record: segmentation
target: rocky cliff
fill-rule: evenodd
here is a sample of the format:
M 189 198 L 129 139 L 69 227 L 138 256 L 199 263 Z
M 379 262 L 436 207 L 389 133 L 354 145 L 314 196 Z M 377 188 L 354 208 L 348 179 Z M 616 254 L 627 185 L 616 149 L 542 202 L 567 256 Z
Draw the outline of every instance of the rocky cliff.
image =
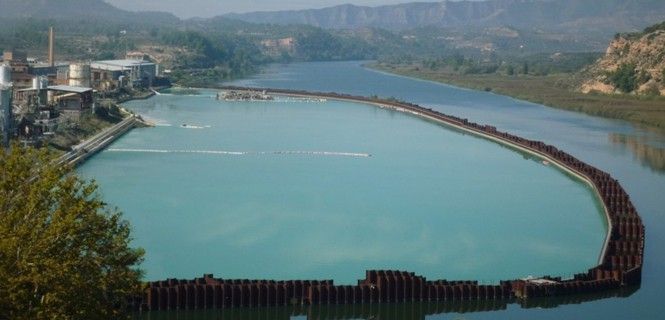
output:
M 618 34 L 608 47 L 605 56 L 589 67 L 584 72 L 588 79 L 581 85 L 580 90 L 586 93 L 595 91 L 605 93 L 629 93 L 645 95 L 665 95 L 665 22 L 648 28 L 643 33 Z

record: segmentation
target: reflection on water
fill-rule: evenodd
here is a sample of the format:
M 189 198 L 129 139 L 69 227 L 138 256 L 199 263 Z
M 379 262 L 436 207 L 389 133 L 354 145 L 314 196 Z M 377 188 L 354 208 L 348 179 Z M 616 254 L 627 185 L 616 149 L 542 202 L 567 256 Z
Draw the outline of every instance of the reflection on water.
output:
M 193 320 L 243 319 L 251 320 L 274 319 L 412 319 L 424 319 L 429 316 L 449 314 L 453 313 L 460 314 L 488 311 L 511 310 L 507 308 L 509 304 L 518 302 L 511 300 L 501 301 L 423 302 L 391 304 L 373 304 L 298 306 L 263 308 L 227 309 L 200 311 L 176 311 L 148 312 L 134 315 L 133 319 L 140 320 L 178 320 L 182 319 Z M 562 305 L 575 304 L 609 298 L 615 298 L 628 297 L 637 291 L 640 287 L 631 287 L 601 293 L 552 298 L 531 299 L 525 302 L 519 302 L 520 306 L 525 309 L 536 308 L 555 308 Z
M 614 133 L 610 133 L 609 138 L 611 142 L 616 145 L 621 145 L 629 149 L 633 153 L 635 158 L 639 160 L 643 165 L 648 167 L 657 172 L 665 172 L 665 148 L 652 145 L 651 139 L 647 136 L 636 136 Z
M 565 296 L 553 298 L 536 298 L 523 301 L 519 303 L 521 307 L 526 309 L 537 308 L 543 309 L 550 308 L 556 308 L 564 305 L 577 304 L 611 298 L 624 298 L 629 297 L 639 290 L 640 286 L 637 286 L 624 288 L 603 292 L 599 292 L 591 294 Z

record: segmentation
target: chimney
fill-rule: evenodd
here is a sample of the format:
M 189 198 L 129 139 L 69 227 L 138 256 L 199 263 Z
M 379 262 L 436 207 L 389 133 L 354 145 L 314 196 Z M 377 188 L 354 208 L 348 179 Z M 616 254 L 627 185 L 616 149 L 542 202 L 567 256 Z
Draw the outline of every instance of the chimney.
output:
M 50 26 L 49 31 L 49 42 L 48 61 L 50 66 L 52 67 L 55 65 L 54 54 L 54 28 Z

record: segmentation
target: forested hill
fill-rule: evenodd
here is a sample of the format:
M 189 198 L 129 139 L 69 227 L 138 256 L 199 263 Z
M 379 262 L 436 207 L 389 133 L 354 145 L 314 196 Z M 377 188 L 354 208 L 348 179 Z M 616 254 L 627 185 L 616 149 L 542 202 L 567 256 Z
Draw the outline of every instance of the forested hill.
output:
M 393 30 L 402 30 L 428 26 L 442 27 L 491 26 L 508 26 L 526 29 L 538 28 L 561 31 L 593 31 L 613 34 L 615 30 L 639 30 L 650 24 L 665 20 L 665 1 L 661 0 L 487 0 L 485 1 L 463 1 L 419 2 L 373 7 L 357 6 L 349 4 L 320 9 L 232 14 L 225 16 L 249 22 L 284 24 L 304 24 L 335 29 L 352 29 L 366 27 L 375 27 Z

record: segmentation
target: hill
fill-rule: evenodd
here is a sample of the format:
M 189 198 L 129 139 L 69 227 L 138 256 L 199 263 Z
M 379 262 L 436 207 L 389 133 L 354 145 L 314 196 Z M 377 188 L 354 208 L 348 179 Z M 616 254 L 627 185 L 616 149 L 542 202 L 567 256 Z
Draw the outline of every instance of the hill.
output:
M 66 21 L 73 24 L 83 21 L 88 22 L 98 22 L 124 24 L 129 26 L 136 25 L 164 25 L 168 24 L 179 23 L 180 19 L 169 13 L 157 12 L 132 12 L 119 9 L 101 0 L 0 0 L 0 26 L 8 26 L 18 23 L 27 19 L 39 20 Z
M 588 93 L 594 91 L 605 93 L 633 93 L 643 95 L 665 95 L 665 22 L 646 28 L 642 33 L 617 34 L 607 49 L 605 56 L 584 71 L 587 79 L 579 89 L 583 92 Z
M 320 9 L 232 14 L 225 16 L 253 23 L 304 24 L 333 29 L 352 29 L 366 27 L 384 28 L 391 30 L 401 30 L 432 26 L 449 28 L 453 27 L 480 26 L 488 27 L 509 26 L 525 29 L 540 29 L 576 32 L 580 31 L 612 34 L 612 30 L 638 30 L 649 24 L 665 19 L 665 1 L 659 0 L 489 0 L 485 1 L 464 1 L 418 2 L 374 7 L 358 6 L 348 4 Z

